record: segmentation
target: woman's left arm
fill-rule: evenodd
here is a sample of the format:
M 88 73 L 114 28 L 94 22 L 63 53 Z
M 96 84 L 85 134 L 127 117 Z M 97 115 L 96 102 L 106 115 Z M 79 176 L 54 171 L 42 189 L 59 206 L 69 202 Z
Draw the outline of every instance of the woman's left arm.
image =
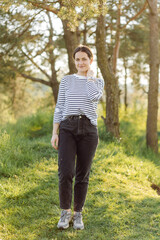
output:
M 88 96 L 91 101 L 97 101 L 102 97 L 104 86 L 104 81 L 103 79 L 99 79 L 90 77 L 88 77 L 87 84 L 87 90 Z

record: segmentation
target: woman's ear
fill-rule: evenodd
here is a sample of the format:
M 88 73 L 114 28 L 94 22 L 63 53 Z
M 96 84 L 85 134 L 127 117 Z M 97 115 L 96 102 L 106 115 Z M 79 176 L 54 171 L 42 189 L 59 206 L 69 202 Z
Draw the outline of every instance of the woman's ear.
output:
M 91 65 L 93 61 L 93 58 L 91 58 L 90 63 Z

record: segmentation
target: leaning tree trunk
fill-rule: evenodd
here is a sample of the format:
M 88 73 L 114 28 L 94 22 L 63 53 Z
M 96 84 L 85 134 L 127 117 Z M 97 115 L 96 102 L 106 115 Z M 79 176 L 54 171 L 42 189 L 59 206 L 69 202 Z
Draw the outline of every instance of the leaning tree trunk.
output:
M 74 32 L 69 29 L 68 25 L 68 21 L 66 20 L 62 20 L 63 27 L 64 31 L 64 38 L 67 51 L 68 55 L 68 59 L 69 69 L 70 74 L 75 73 L 76 71 L 75 65 L 73 59 L 73 57 L 72 57 L 74 49 L 78 46 L 79 43 L 76 30 L 75 32 Z
M 51 86 L 54 99 L 55 104 L 57 102 L 58 94 L 59 84 L 57 78 L 57 73 L 55 67 L 55 62 L 56 58 L 53 51 L 54 49 L 53 33 L 53 29 L 52 20 L 49 12 L 47 12 L 47 13 L 49 20 L 50 26 L 49 33 L 50 31 L 49 40 L 49 60 L 51 68 L 51 76 L 49 81 Z
M 57 74 L 55 68 L 55 60 L 54 55 L 51 54 L 50 56 L 51 70 L 51 77 L 50 81 L 53 95 L 54 99 L 55 104 L 57 102 L 58 94 L 59 84 L 57 80 Z
M 108 59 L 106 48 L 106 42 L 105 25 L 104 16 L 100 15 L 97 20 L 96 37 L 96 43 L 97 57 L 98 65 L 100 69 L 105 82 L 106 100 L 106 117 L 105 122 L 107 131 L 111 133 L 114 137 L 119 137 L 119 126 L 118 105 L 119 101 L 118 90 L 118 83 L 117 79 L 113 74 L 109 64 Z
M 158 43 L 159 39 L 158 28 L 158 17 L 157 4 L 157 0 L 148 0 L 149 7 L 150 11 L 149 15 L 150 29 L 150 77 L 149 82 L 148 103 L 148 108 L 147 123 L 147 127 L 146 136 L 147 146 L 151 148 L 154 152 L 158 152 L 158 146 L 157 125 L 158 105 L 158 85 L 159 65 L 159 56 L 158 52 L 159 48 Z
M 120 32 L 121 16 L 122 0 L 119 0 L 119 3 L 116 5 L 118 5 L 117 16 L 116 31 L 115 40 L 115 45 L 113 49 L 113 73 L 116 74 L 117 68 L 117 60 L 119 55 L 120 43 Z

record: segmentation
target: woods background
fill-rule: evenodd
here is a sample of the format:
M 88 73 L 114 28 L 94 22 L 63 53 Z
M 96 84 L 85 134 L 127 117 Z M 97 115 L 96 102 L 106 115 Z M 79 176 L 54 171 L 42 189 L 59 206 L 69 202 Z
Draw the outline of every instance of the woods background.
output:
M 56 102 L 57 98 L 59 82 L 64 74 L 70 74 L 76 71 L 72 57 L 73 50 L 81 43 L 90 46 L 94 52 L 94 68 L 96 75 L 104 78 L 105 84 L 105 93 L 102 102 L 105 110 L 104 123 L 108 132 L 116 138 L 120 138 L 119 107 L 124 106 L 126 113 L 128 107 L 138 107 L 142 106 L 147 109 L 146 134 L 146 140 L 147 146 L 151 147 L 153 151 L 158 152 L 158 131 L 157 126 L 158 116 L 159 86 L 159 57 L 160 35 L 158 30 L 160 25 L 159 20 L 160 14 L 159 3 L 155 0 L 142 1 L 126 0 L 112 0 L 108 1 L 100 0 L 77 1 L 73 0 L 45 1 L 14 1 L 0 1 L 1 6 L 0 15 L 0 99 L 1 122 L 14 121 L 20 117 L 33 113 L 42 106 L 54 106 Z
M 7 240 L 127 240 L 160 240 L 160 111 L 158 114 L 158 102 L 160 106 L 159 84 L 160 12 L 160 2 L 156 0 L 78 0 L 60 0 L 54 1 L 28 0 L 0 1 L 0 239 Z M 58 191 L 58 152 L 54 150 L 50 143 L 52 131 L 54 109 L 57 98 L 59 84 L 64 74 L 70 74 L 76 71 L 72 56 L 73 51 L 78 44 L 86 44 L 93 50 L 94 56 L 92 67 L 97 77 L 102 77 L 106 83 L 103 97 L 98 106 L 98 124 L 99 142 L 91 169 L 89 189 L 83 213 L 83 220 L 86 228 L 82 231 L 75 231 L 71 225 L 66 231 L 57 230 L 57 224 L 60 215 Z

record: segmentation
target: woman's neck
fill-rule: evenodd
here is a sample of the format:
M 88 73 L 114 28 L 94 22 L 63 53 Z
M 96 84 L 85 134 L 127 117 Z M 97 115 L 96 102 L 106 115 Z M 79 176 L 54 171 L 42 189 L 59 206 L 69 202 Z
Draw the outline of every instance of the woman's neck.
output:
M 87 76 L 87 72 L 78 72 L 75 74 L 82 76 Z

